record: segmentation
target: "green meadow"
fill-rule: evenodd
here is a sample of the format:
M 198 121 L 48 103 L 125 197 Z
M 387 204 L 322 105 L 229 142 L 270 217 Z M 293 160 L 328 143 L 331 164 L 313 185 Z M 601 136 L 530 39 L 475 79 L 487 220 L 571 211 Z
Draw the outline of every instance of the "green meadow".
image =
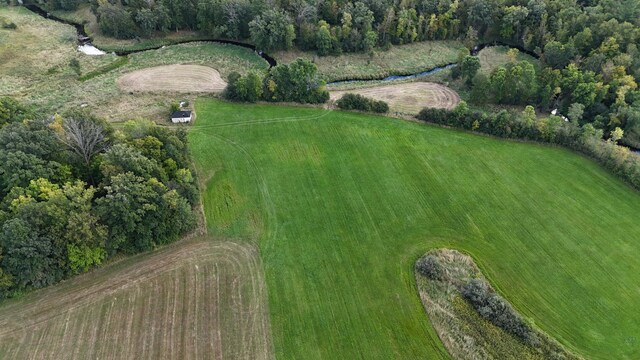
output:
M 448 357 L 428 320 L 417 293 L 413 271 L 414 260 L 430 249 L 445 246 L 470 253 L 497 290 L 525 316 L 568 348 L 587 358 L 628 359 L 640 357 L 640 222 L 640 194 L 625 185 L 589 159 L 560 148 L 506 141 L 395 119 L 320 109 L 263 105 L 239 105 L 204 98 L 196 103 L 197 119 L 189 135 L 201 185 L 209 234 L 258 244 L 266 276 L 271 327 L 276 357 L 283 359 L 416 359 Z

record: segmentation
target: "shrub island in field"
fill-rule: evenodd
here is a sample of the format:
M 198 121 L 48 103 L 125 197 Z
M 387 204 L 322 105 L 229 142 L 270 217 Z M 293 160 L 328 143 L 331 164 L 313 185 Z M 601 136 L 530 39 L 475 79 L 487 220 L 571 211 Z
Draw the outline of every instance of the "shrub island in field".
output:
M 522 318 L 512 306 L 493 289 L 475 264 L 472 258 L 455 250 L 439 249 L 430 252 L 419 259 L 415 265 L 416 278 L 419 294 L 426 311 L 440 338 L 453 358 L 501 358 L 554 359 L 579 359 L 555 341 Z
M 350 93 L 346 93 L 335 103 L 340 109 L 347 110 L 357 110 L 366 112 L 385 113 L 389 112 L 389 107 L 387 103 L 383 101 L 376 100 L 368 98 L 359 94 Z

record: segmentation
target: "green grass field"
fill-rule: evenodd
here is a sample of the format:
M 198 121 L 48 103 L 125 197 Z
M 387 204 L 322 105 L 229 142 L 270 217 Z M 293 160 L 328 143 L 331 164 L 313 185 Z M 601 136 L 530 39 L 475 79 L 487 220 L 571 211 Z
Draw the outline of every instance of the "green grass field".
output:
M 491 46 L 480 51 L 478 55 L 481 63 L 481 72 L 488 76 L 498 67 L 507 65 L 510 61 L 507 52 L 510 48 L 506 46 Z M 537 71 L 541 69 L 541 65 L 539 60 L 525 53 L 519 52 L 516 58 L 517 61 L 527 61 L 533 64 Z
M 319 109 L 256 105 L 238 105 L 203 99 L 197 103 L 198 119 L 189 135 L 203 190 L 203 200 L 210 233 L 259 244 L 268 287 L 271 328 L 276 356 L 289 359 L 388 359 L 447 358 L 447 354 L 428 321 L 417 294 L 413 272 L 414 261 L 432 247 L 458 248 L 470 252 L 495 287 L 526 317 L 570 349 L 589 358 L 640 358 L 639 312 L 640 236 L 640 195 L 588 159 L 559 148 L 505 141 L 399 120 Z

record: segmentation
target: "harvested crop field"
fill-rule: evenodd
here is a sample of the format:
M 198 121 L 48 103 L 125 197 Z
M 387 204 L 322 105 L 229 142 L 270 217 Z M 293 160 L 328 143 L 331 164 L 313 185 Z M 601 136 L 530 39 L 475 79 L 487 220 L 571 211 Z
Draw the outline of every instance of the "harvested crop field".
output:
M 409 114 L 416 114 L 425 107 L 452 109 L 460 102 L 460 97 L 455 91 L 441 84 L 426 82 L 414 82 L 351 90 L 339 91 L 332 91 L 330 94 L 332 100 L 337 100 L 346 93 L 355 93 L 378 100 L 383 100 L 389 104 L 391 112 L 395 112 Z
M 25 298 L 5 303 L 0 308 L 0 358 L 39 359 L 136 359 L 161 358 L 168 359 L 201 358 L 267 359 L 271 357 L 269 327 L 266 306 L 266 293 L 257 250 L 253 246 L 227 242 L 214 242 L 202 239 L 177 243 L 155 253 L 133 257 L 57 286 L 33 293 Z
M 210 67 L 198 65 L 166 65 L 139 70 L 125 74 L 118 79 L 118 85 L 122 90 L 129 91 L 154 92 L 179 92 L 184 93 L 207 92 L 220 92 L 226 87 L 226 83 L 221 77 L 218 71 Z

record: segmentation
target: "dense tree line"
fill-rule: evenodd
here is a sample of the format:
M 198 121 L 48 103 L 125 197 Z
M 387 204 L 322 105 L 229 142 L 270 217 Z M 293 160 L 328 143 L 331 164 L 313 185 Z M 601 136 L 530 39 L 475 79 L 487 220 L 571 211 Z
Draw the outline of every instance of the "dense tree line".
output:
M 617 66 L 612 63 L 603 66 L 599 72 L 582 68 L 578 63 L 572 62 L 561 69 L 556 69 L 551 66 L 544 67 L 538 70 L 529 61 L 516 61 L 517 49 L 511 49 L 511 61 L 504 66 L 497 67 L 489 76 L 479 73 L 467 78 L 471 90 L 470 99 L 473 103 L 481 105 L 487 103 L 521 105 L 534 105 L 541 111 L 548 112 L 554 109 L 558 112 L 582 125 L 589 123 L 603 131 L 604 138 L 609 138 L 616 128 L 622 128 L 626 134 L 623 143 L 640 148 L 640 93 L 635 77 L 629 74 L 624 66 Z M 462 69 L 464 64 L 457 67 Z
M 228 84 L 223 94 L 228 100 L 247 102 L 254 102 L 262 100 L 273 102 L 291 102 L 320 104 L 329 100 L 329 94 L 325 87 L 325 82 L 318 77 L 316 65 L 307 60 L 298 59 L 290 64 L 282 64 L 272 68 L 265 74 L 250 72 L 244 75 L 236 73 L 231 73 L 228 78 Z
M 72 112 L 61 116 L 43 117 L 9 99 L 0 99 L 0 298 L 52 284 L 98 265 L 114 254 L 145 251 L 174 240 L 194 227 L 195 219 L 192 209 L 199 197 L 191 169 L 185 131 L 174 132 L 141 120 L 129 122 L 121 129 L 115 130 L 107 123 L 84 112 Z
M 577 117 L 573 119 L 564 119 L 559 116 L 552 115 L 547 117 L 538 118 L 533 107 L 528 105 L 520 115 L 503 110 L 497 113 L 488 113 L 481 111 L 471 111 L 465 102 L 462 102 L 453 110 L 424 108 L 417 117 L 419 120 L 481 132 L 504 138 L 522 139 L 562 145 L 583 153 L 594 159 L 635 188 L 640 189 L 640 156 L 631 152 L 628 148 L 616 145 L 623 137 L 624 131 L 619 127 L 612 130 L 608 140 L 603 140 L 603 130 L 595 127 L 590 123 L 580 124 Z

